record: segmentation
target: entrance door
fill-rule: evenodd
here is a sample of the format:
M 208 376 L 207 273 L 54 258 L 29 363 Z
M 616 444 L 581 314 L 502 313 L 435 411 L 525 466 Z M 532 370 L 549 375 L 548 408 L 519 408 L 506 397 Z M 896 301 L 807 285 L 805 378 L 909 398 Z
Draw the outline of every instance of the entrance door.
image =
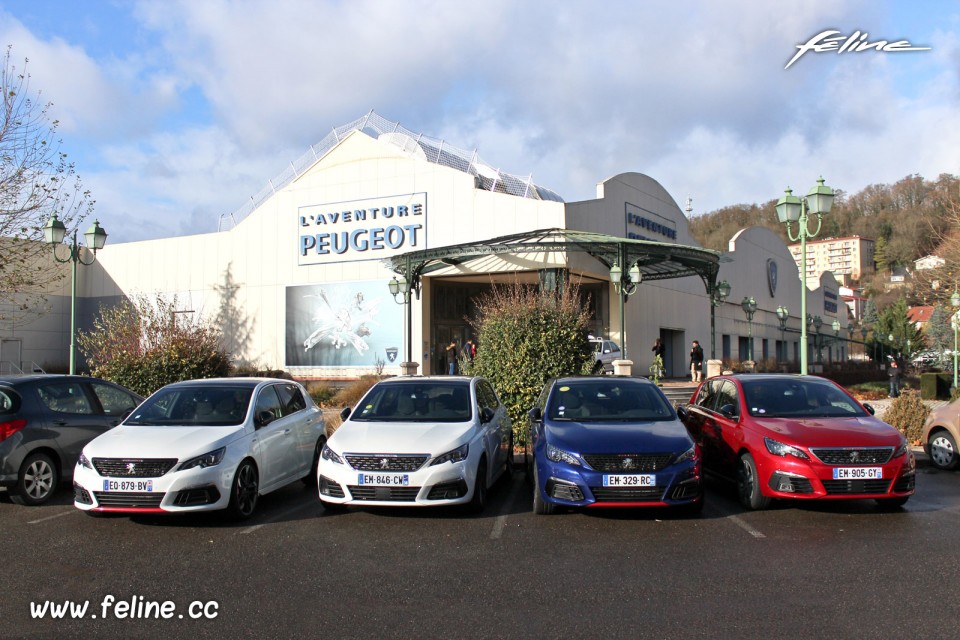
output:
M 472 338 L 472 331 L 468 324 L 439 323 L 434 325 L 434 339 L 433 354 L 431 369 L 432 373 L 444 375 L 449 374 L 449 356 L 446 350 L 451 342 L 455 342 L 456 346 L 453 357 L 459 359 L 466 341 Z M 457 375 L 462 373 L 458 363 L 454 370 Z
M 19 339 L 0 339 L 0 374 L 22 373 L 22 341 Z

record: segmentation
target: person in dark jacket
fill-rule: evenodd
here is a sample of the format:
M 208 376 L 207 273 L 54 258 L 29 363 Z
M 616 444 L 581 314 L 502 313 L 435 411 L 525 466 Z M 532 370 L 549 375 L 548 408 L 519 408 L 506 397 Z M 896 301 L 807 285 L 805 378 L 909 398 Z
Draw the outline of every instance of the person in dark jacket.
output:
M 698 383 L 702 381 L 702 368 L 704 356 L 703 350 L 698 341 L 694 339 L 690 353 L 690 366 L 692 382 Z
M 900 394 L 900 387 L 899 389 L 901 372 L 896 359 L 892 359 L 888 368 L 889 384 L 889 398 L 897 398 Z

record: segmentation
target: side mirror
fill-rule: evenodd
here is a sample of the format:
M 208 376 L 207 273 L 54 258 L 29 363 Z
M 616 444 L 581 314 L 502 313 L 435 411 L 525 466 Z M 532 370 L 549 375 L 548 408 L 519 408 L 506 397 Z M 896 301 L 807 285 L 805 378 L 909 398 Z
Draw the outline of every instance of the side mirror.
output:
M 727 418 L 734 418 L 736 414 L 736 409 L 735 405 L 731 404 L 727 404 L 719 407 L 719 413 Z
M 273 415 L 270 411 L 264 410 L 258 413 L 255 418 L 255 424 L 256 428 L 260 428 L 266 426 L 275 419 Z
M 344 408 L 340 411 L 339 415 L 342 421 L 346 421 L 351 414 L 351 408 L 349 407 L 342 407 Z
M 688 412 L 686 407 L 680 406 L 675 408 L 678 416 L 681 421 L 686 420 L 688 416 Z
M 488 407 L 483 407 L 480 412 L 480 418 L 481 424 L 485 424 L 491 422 L 495 415 L 493 410 Z
M 866 411 L 871 415 L 875 415 L 876 412 L 874 407 L 871 405 L 867 403 L 863 403 L 863 406 Z
M 528 411 L 528 415 L 531 421 L 538 422 L 542 420 L 542 412 L 540 406 L 535 406 Z

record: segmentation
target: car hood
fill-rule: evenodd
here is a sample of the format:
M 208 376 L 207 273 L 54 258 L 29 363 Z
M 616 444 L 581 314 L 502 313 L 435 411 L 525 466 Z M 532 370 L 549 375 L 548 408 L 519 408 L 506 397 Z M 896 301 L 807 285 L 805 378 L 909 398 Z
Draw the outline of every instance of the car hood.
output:
M 579 453 L 662 453 L 666 452 L 681 453 L 693 446 L 693 441 L 683 424 L 678 420 L 650 422 L 565 422 L 552 421 L 545 425 L 546 442 L 564 450 Z
M 347 421 L 330 437 L 329 446 L 340 453 L 426 453 L 435 455 L 445 453 L 466 442 L 474 428 L 472 423 L 443 423 L 371 422 Z
M 876 418 L 866 416 L 845 418 L 772 418 L 752 419 L 753 424 L 769 432 L 769 436 L 778 440 L 784 440 L 789 444 L 813 447 L 899 446 L 902 436 L 895 428 Z
M 237 425 L 220 427 L 170 426 L 138 426 L 120 425 L 97 437 L 86 446 L 84 451 L 88 458 L 98 457 L 111 458 L 174 458 L 183 459 L 206 453 L 226 445 L 244 434 L 244 425 Z

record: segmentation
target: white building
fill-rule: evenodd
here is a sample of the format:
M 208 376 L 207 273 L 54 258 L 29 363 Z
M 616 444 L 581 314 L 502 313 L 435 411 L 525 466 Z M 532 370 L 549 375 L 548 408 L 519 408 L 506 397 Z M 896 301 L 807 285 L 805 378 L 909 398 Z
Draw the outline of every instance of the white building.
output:
M 355 377 L 385 363 L 385 372 L 398 373 L 404 341 L 404 311 L 387 290 L 393 274 L 381 260 L 413 251 L 464 244 L 541 229 L 577 230 L 699 248 L 677 203 L 657 181 L 639 173 L 623 173 L 598 183 L 596 199 L 569 203 L 529 180 L 495 171 L 473 153 L 404 129 L 373 113 L 339 129 L 318 144 L 244 208 L 229 217 L 227 229 L 213 233 L 110 245 L 100 251 L 95 265 L 79 269 L 80 326 L 89 328 L 97 308 L 135 293 L 176 295 L 183 312 L 223 317 L 228 345 L 238 360 L 258 367 L 286 369 L 301 379 Z M 749 334 L 754 337 L 754 359 L 799 358 L 800 279 L 790 250 L 775 234 L 760 227 L 739 231 L 720 260 L 718 279 L 731 283 L 731 297 L 716 309 L 716 357 L 728 360 L 747 359 Z M 594 300 L 594 329 L 619 341 L 618 297 L 609 281 L 609 268 L 586 255 L 569 254 L 474 262 L 423 276 L 420 299 L 412 298 L 412 352 L 423 373 L 443 372 L 443 348 L 451 339 L 462 342 L 472 335 L 465 317 L 472 297 L 497 281 L 534 281 L 558 267 L 579 278 Z M 697 277 L 644 282 L 625 304 L 626 347 L 636 374 L 646 375 L 654 339 L 665 340 L 667 375 L 684 376 L 691 340 L 699 339 L 708 358 L 711 354 L 711 304 L 704 281 Z M 20 340 L 20 362 L 36 361 L 48 368 L 64 367 L 69 341 L 69 297 L 65 305 L 61 291 L 44 323 L 60 327 L 55 339 L 28 326 L 0 327 L 0 338 Z M 826 272 L 807 294 L 808 314 L 821 316 L 826 331 L 835 318 L 846 328 L 847 316 L 835 278 Z M 755 297 L 759 308 L 750 324 L 739 304 L 745 295 Z M 782 333 L 775 312 L 783 304 L 791 314 Z M 836 359 L 848 350 L 841 345 L 829 357 Z M 812 344 L 810 362 L 817 362 Z

